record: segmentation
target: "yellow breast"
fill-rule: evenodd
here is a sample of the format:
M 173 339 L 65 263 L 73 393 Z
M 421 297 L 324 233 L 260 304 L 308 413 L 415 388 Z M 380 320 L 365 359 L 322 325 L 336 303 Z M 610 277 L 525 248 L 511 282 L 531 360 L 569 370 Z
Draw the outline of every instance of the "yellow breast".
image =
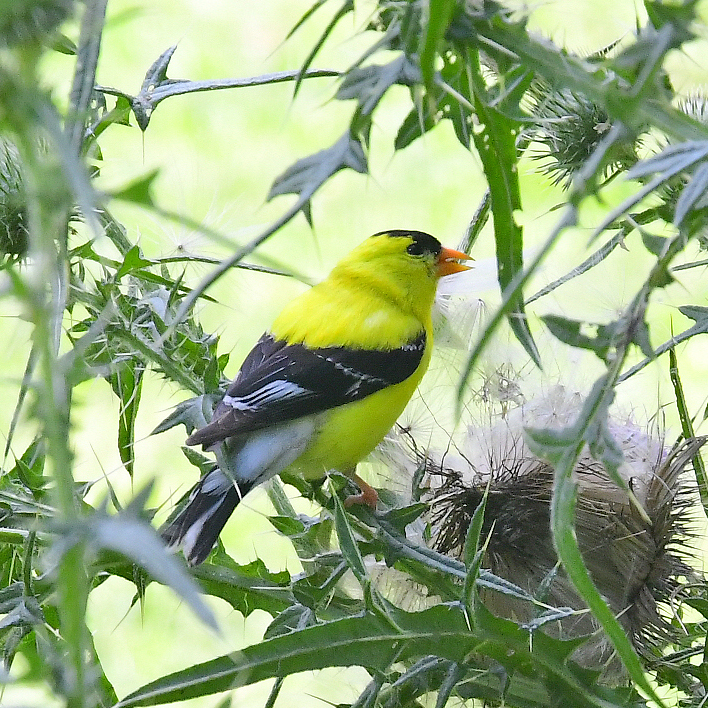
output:
M 427 369 L 430 357 L 430 346 L 428 346 L 419 367 L 412 376 L 400 383 L 379 391 L 361 400 L 332 409 L 323 414 L 319 428 L 305 451 L 287 470 L 296 472 L 307 478 L 320 478 L 329 471 L 335 470 L 345 474 L 353 471 L 359 461 L 368 455 L 384 437 L 401 414 Z

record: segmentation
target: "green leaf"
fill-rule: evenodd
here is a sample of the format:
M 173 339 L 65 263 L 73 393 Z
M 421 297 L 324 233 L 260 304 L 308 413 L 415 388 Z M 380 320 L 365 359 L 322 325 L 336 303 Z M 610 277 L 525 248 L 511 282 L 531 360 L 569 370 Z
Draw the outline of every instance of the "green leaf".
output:
M 528 305 L 538 299 L 551 292 L 561 285 L 583 274 L 607 258 L 614 250 L 617 246 L 621 246 L 624 242 L 628 233 L 629 227 L 625 227 L 613 236 L 579 265 L 573 268 L 571 271 L 552 282 L 527 299 L 525 304 Z
M 32 491 L 35 496 L 39 497 L 46 488 L 49 482 L 43 473 L 43 465 L 31 467 L 25 463 L 23 459 L 17 459 L 13 472 L 26 488 Z
M 29 596 L 20 596 L 9 606 L 10 603 L 5 603 L 6 609 L 4 613 L 4 617 L 0 621 L 0 632 L 12 627 L 16 627 L 31 628 L 37 625 L 41 626 L 45 621 L 41 608 L 35 597 Z
M 438 690 L 438 694 L 436 699 L 435 708 L 445 708 L 457 685 L 462 678 L 466 675 L 467 671 L 465 666 L 455 662 L 449 665 Z
M 327 0 L 316 0 L 312 6 L 305 12 L 292 28 L 288 31 L 287 38 L 288 39 L 294 35 L 300 27 L 304 25 L 315 13 L 319 8 L 326 4 Z
M 191 571 L 205 593 L 221 598 L 246 617 L 252 612 L 259 609 L 274 615 L 283 611 L 295 601 L 290 588 L 291 577 L 287 571 L 271 572 L 259 558 L 245 565 L 237 564 L 225 554 L 221 555 L 217 553 L 213 560 L 220 564 L 204 563 Z
M 155 60 L 146 73 L 141 88 L 141 92 L 152 92 L 164 82 L 168 80 L 167 71 L 169 64 L 177 48 L 177 45 L 173 45 L 166 50 Z
M 15 466 L 10 470 L 5 479 L 18 479 L 26 489 L 32 492 L 33 497 L 41 496 L 49 480 L 44 474 L 45 462 L 45 452 L 46 442 L 40 438 L 35 438 L 15 462 Z M 36 513 L 35 510 L 28 513 Z
M 572 426 L 551 433 L 551 439 L 555 444 L 549 456 L 555 467 L 554 487 L 551 506 L 551 524 L 556 550 L 566 572 L 577 590 L 600 623 L 617 651 L 633 681 L 654 700 L 661 703 L 648 681 L 636 652 L 613 613 L 595 587 L 584 563 L 574 531 L 575 508 L 577 493 L 573 471 L 583 448 L 587 442 L 593 455 L 602 461 L 612 480 L 630 495 L 630 500 L 634 498 L 626 483 L 616 470 L 622 461 L 622 452 L 610 432 L 607 419 L 609 407 L 614 397 L 613 378 L 616 373 L 611 370 L 597 380 Z M 546 451 L 536 445 L 542 435 L 537 431 L 526 429 L 527 439 L 534 454 L 541 454 Z M 635 501 L 638 511 L 646 515 L 641 506 Z M 622 357 L 614 365 L 621 365 Z M 551 431 L 543 431 L 547 436 Z
M 359 582 L 363 583 L 367 583 L 367 574 L 365 565 L 352 530 L 341 502 L 336 494 L 333 494 L 335 528 L 339 542 L 340 549 L 344 558 Z
M 363 115 L 370 115 L 382 97 L 390 87 L 396 84 L 409 85 L 413 84 L 418 75 L 418 71 L 405 55 L 401 55 L 388 64 L 384 65 L 369 65 L 352 69 L 345 76 L 336 94 L 336 98 L 340 100 L 357 99 L 359 106 L 359 112 Z
M 478 602 L 477 591 L 477 583 L 486 547 L 480 543 L 489 488 L 487 488 L 480 502 L 477 506 L 470 520 L 463 549 L 463 558 L 467 573 L 465 579 L 463 591 L 463 601 L 471 622 L 475 622 Z
M 353 0 L 345 0 L 342 4 L 319 38 L 315 43 L 303 63 L 296 81 L 293 95 L 297 95 L 298 91 L 303 79 L 317 54 L 323 45 L 340 20 L 349 13 L 354 11 L 354 5 Z M 300 21 L 297 26 L 306 20 L 309 15 L 306 14 Z M 317 4 L 313 10 L 319 7 Z
M 567 453 L 568 449 L 574 444 L 576 437 L 576 431 L 571 427 L 559 429 L 524 427 L 524 435 L 527 442 L 534 455 L 546 460 L 555 466 L 560 462 Z
M 706 192 L 708 189 L 708 163 L 703 163 L 694 172 L 689 182 L 682 191 L 676 204 L 673 223 L 676 227 L 680 227 L 689 212 L 698 206 L 702 208 L 706 207 L 705 198 Z
M 178 404 L 166 418 L 151 431 L 151 435 L 155 435 L 166 431 L 180 424 L 184 424 L 186 429 L 187 433 L 191 433 L 194 429 L 205 426 L 210 419 L 218 398 L 220 399 L 221 395 L 204 394 L 189 399 Z
M 649 363 L 660 356 L 673 348 L 678 344 L 700 334 L 708 333 L 708 308 L 702 306 L 686 305 L 678 308 L 681 313 L 687 317 L 694 320 L 695 324 L 682 332 L 671 337 L 671 339 L 664 343 L 655 350 L 645 359 L 629 369 L 619 377 L 618 382 L 622 382 L 642 369 Z
M 708 619 L 708 600 L 703 598 L 695 597 L 690 597 L 686 599 L 686 603 L 701 614 L 705 619 Z
M 639 318 L 624 317 L 607 324 L 590 323 L 553 315 L 548 315 L 541 318 L 553 335 L 561 341 L 571 346 L 588 350 L 593 352 L 607 365 L 616 359 L 618 350 L 622 350 L 630 344 L 636 344 L 644 354 L 653 355 L 653 350 L 649 341 L 648 325 L 643 317 Z M 583 333 L 584 330 L 594 331 L 594 336 Z
M 279 532 L 286 536 L 289 536 L 302 533 L 306 527 L 301 520 L 295 518 L 284 516 L 269 516 L 268 518 L 271 523 L 276 529 Z
M 136 515 L 136 507 L 141 506 L 143 493 L 123 512 L 114 516 L 96 513 L 88 520 L 89 542 L 97 549 L 107 549 L 119 553 L 146 570 L 156 580 L 172 588 L 205 624 L 218 632 L 218 626 L 212 611 L 201 598 L 200 590 L 185 568 L 174 555 L 168 553 L 156 531 L 145 521 Z
M 420 704 L 414 703 L 415 698 L 437 690 L 442 684 L 451 668 L 458 665 L 453 662 L 432 656 L 427 656 L 417 661 L 400 676 L 385 692 L 385 700 L 380 701 L 384 708 L 397 708 L 401 706 L 416 708 Z
M 393 661 L 415 660 L 421 657 L 437 657 L 462 664 L 475 652 L 479 652 L 506 667 L 508 671 L 530 671 L 532 666 L 566 695 L 573 695 L 573 708 L 608 708 L 614 704 L 605 699 L 613 695 L 611 690 L 599 689 L 600 695 L 588 684 L 586 674 L 567 659 L 579 641 L 565 642 L 553 639 L 541 633 L 535 636 L 531 653 L 528 633 L 512 622 L 492 616 L 484 607 L 480 605 L 478 630 L 470 631 L 460 607 L 439 605 L 419 613 L 409 613 L 390 608 L 398 630 L 377 615 L 369 614 L 332 621 L 268 639 L 235 653 L 184 669 L 147 684 L 119 702 L 115 708 L 158 705 L 217 693 L 270 678 L 335 666 L 362 666 L 373 672 L 385 672 Z
M 673 388 L 684 440 L 692 440 L 695 436 L 692 419 L 689 410 L 679 372 L 678 361 L 674 348 L 670 348 L 669 353 L 669 373 Z M 708 516 L 708 474 L 701 455 L 697 452 L 692 461 L 697 485 L 704 513 Z
M 52 39 L 50 46 L 52 50 L 65 55 L 74 56 L 77 54 L 77 46 L 71 39 L 62 33 L 56 33 Z
M 146 73 L 141 88 L 140 94 L 131 100 L 131 106 L 138 125 L 143 132 L 147 130 L 156 102 L 151 99 L 155 92 L 163 83 L 168 83 L 167 70 L 172 57 L 178 46 L 174 45 L 166 50 L 155 60 Z
M 205 474 L 213 469 L 215 465 L 213 458 L 208 457 L 192 447 L 182 446 L 181 450 L 190 464 L 199 469 L 201 475 Z
M 595 587 L 585 565 L 574 535 L 574 512 L 576 497 L 575 483 L 572 478 L 573 456 L 567 456 L 565 465 L 560 466 L 557 470 L 551 509 L 551 521 L 556 549 L 565 569 L 577 590 L 589 606 L 611 640 L 629 673 L 637 685 L 661 705 L 661 703 L 646 677 L 640 660 L 620 624 Z
M 437 124 L 438 120 L 434 111 L 432 111 L 426 108 L 422 116 L 419 108 L 413 108 L 400 125 L 394 143 L 395 150 L 400 150 L 406 147 Z
M 436 69 L 435 64 L 449 24 L 457 4 L 457 0 L 429 0 L 427 8 L 427 20 L 422 38 L 422 47 L 420 51 L 420 66 L 423 82 L 427 92 L 430 96 L 434 91 L 434 77 Z
M 637 163 L 626 174 L 626 178 L 630 180 L 645 177 L 651 174 L 660 175 L 665 181 L 708 157 L 708 140 L 702 141 L 687 141 L 667 146 L 658 154 Z
M 313 518 L 301 514 L 297 514 L 285 492 L 281 479 L 277 476 L 272 478 L 268 486 L 268 495 L 271 502 L 279 513 L 280 519 L 290 519 L 295 522 L 291 525 L 283 522 L 282 530 L 289 538 L 299 557 L 304 561 L 313 558 L 321 558 L 323 553 L 331 552 L 331 545 L 333 522 L 331 518 L 324 516 Z M 291 475 L 292 481 L 303 481 L 300 475 Z
M 626 481 L 619 475 L 618 470 L 624 461 L 624 455 L 622 449 L 616 440 L 609 426 L 609 408 L 614 398 L 614 391 L 610 390 L 603 396 L 595 414 L 585 433 L 584 438 L 593 457 L 601 462 L 613 480 L 620 488 L 628 490 Z M 605 385 L 601 378 L 601 385 Z
M 131 478 L 133 477 L 134 467 L 135 424 L 140 403 L 144 370 L 144 364 L 135 358 L 118 365 L 113 373 L 107 377 L 114 392 L 121 402 L 118 425 L 118 449 L 122 461 Z
M 117 270 L 114 276 L 114 281 L 119 281 L 124 275 L 129 274 L 147 267 L 154 265 L 154 262 L 144 258 L 138 245 L 135 245 L 125 254 L 123 262 Z
M 293 604 L 281 612 L 271 623 L 266 630 L 264 635 L 264 639 L 268 639 L 304 629 L 311 626 L 315 626 L 317 622 L 314 612 L 308 607 L 298 604 Z
M 660 29 L 668 24 L 678 36 L 681 43 L 689 40 L 695 35 L 690 29 L 696 19 L 697 0 L 686 0 L 680 3 L 667 3 L 661 0 L 644 0 L 643 4 L 653 28 Z
M 86 118 L 90 113 L 94 95 L 94 88 L 100 50 L 100 41 L 105 21 L 107 0 L 99 0 L 85 7 L 82 19 L 80 35 L 77 48 L 77 59 L 75 63 L 67 113 L 66 133 L 68 142 L 76 155 L 81 154 L 86 138 Z M 46 13 L 46 7 L 44 12 L 34 12 L 35 16 L 47 15 L 51 16 L 52 12 Z M 69 3 L 61 2 L 65 10 L 71 7 Z M 55 11 L 58 3 L 56 1 L 50 3 Z M 84 216 L 88 219 L 90 213 L 84 210 Z M 86 171 L 81 170 L 82 177 Z M 70 178 L 66 174 L 65 181 Z
M 122 189 L 112 194 L 113 198 L 122 200 L 149 207 L 157 207 L 151 193 L 152 185 L 159 173 L 159 169 L 154 169 L 144 176 L 137 179 L 130 183 Z
M 687 317 L 694 320 L 698 324 L 707 329 L 708 329 L 708 307 L 693 305 L 685 305 L 678 308 L 680 312 Z
M 348 131 L 334 145 L 327 149 L 297 161 L 275 180 L 266 199 L 271 200 L 276 196 L 286 194 L 295 194 L 308 199 L 322 184 L 339 171 L 347 167 L 363 174 L 368 173 L 368 168 L 364 149 L 360 141 L 352 136 Z
M 380 516 L 381 520 L 386 522 L 403 534 L 405 534 L 405 528 L 411 523 L 418 519 L 428 508 L 428 504 L 420 502 L 406 506 L 392 509 Z
M 541 318 L 552 334 L 561 341 L 571 346 L 589 350 L 595 353 L 602 361 L 607 362 L 608 352 L 613 351 L 617 343 L 617 322 L 604 325 L 584 322 L 555 315 L 546 315 Z M 595 329 L 595 336 L 591 336 L 582 332 L 583 329 Z
M 642 229 L 641 232 L 642 242 L 646 249 L 653 255 L 657 257 L 661 257 L 665 253 L 667 248 L 670 243 L 670 239 L 651 234 Z
M 498 280 L 502 291 L 514 287 L 515 281 L 523 271 L 523 233 L 515 218 L 515 212 L 521 209 L 521 195 L 518 178 L 518 158 L 516 142 L 520 124 L 485 102 L 486 91 L 478 62 L 475 58 L 471 71 L 474 93 L 474 106 L 481 128 L 473 132 L 473 139 L 483 165 L 490 192 L 492 214 L 495 236 Z M 520 293 L 512 302 L 507 316 L 511 329 L 536 365 L 540 367 L 540 358 L 524 310 L 523 298 Z
M 392 566 L 403 562 L 411 575 L 423 570 L 430 588 L 445 598 L 459 598 L 459 586 L 457 582 L 467 577 L 467 572 L 462 562 L 422 545 L 416 544 L 378 514 L 367 512 L 367 522 L 376 528 L 380 537 L 384 542 L 384 554 L 387 565 Z M 518 586 L 485 570 L 481 570 L 477 582 L 482 587 L 528 602 L 534 603 L 534 597 Z M 448 576 L 441 581 L 441 575 Z
M 326 667 L 359 665 L 382 671 L 399 655 L 397 644 L 404 638 L 372 614 L 359 617 L 347 618 L 269 639 L 245 649 L 233 656 L 225 656 L 165 677 L 145 686 L 121 701 L 115 708 L 127 708 L 131 706 L 158 705 L 172 701 L 208 695 L 273 677 Z M 437 606 L 432 613 L 440 617 L 435 636 L 431 636 L 429 628 L 426 637 L 430 643 L 462 655 L 463 645 L 456 645 L 455 636 L 468 631 L 459 611 Z M 431 618 L 411 615 L 411 628 L 429 625 Z
M 299 603 L 314 610 L 320 611 L 330 605 L 337 585 L 349 567 L 340 553 L 319 554 L 316 560 L 316 567 L 315 571 L 305 576 L 298 577 L 292 586 L 293 595 Z M 352 601 L 349 605 L 350 611 L 355 607 L 359 609 L 360 603 Z

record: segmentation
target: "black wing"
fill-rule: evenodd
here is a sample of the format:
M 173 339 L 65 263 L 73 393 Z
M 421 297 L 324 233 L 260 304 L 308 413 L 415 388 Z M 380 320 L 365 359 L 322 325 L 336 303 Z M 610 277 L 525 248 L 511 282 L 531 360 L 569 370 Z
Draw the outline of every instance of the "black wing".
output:
M 342 347 L 311 349 L 302 344 L 290 344 L 276 340 L 269 334 L 264 334 L 245 360 L 239 373 L 229 387 L 225 396 L 216 408 L 212 422 L 187 438 L 187 444 L 209 446 L 226 438 L 316 413 L 361 399 L 389 386 L 402 382 L 413 374 L 420 364 L 426 345 L 426 332 L 422 332 L 400 348 L 389 350 L 350 349 Z

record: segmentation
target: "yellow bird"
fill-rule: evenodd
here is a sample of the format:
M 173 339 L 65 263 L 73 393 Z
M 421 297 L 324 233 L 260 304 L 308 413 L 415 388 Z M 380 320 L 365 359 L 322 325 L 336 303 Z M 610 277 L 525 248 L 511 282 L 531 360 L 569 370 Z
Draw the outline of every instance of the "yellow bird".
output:
M 189 564 L 199 564 L 208 556 L 228 518 L 242 498 L 254 487 L 286 469 L 315 480 L 333 469 L 350 476 L 363 491 L 346 502 L 376 505 L 378 493 L 356 474 L 356 464 L 377 446 L 402 412 L 428 367 L 433 339 L 431 316 L 438 278 L 469 269 L 457 261 L 470 259 L 465 253 L 442 247 L 437 239 L 421 231 L 393 230 L 372 235 L 339 263 L 325 280 L 288 304 L 244 360 L 241 369 L 216 408 L 211 423 L 189 435 L 187 444 L 215 450 L 227 473 L 216 467 L 204 475 L 192 492 L 186 506 L 162 532 L 168 546 L 181 546 Z

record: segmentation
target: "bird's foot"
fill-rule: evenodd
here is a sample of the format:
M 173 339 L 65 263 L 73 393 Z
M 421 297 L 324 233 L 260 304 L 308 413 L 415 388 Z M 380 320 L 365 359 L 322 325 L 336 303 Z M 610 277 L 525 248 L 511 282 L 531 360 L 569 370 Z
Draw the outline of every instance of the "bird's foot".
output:
M 343 505 L 348 508 L 349 507 L 356 504 L 365 504 L 375 510 L 378 500 L 378 494 L 376 490 L 362 479 L 355 473 L 352 477 L 353 481 L 360 487 L 361 493 L 356 495 L 352 495 L 346 498 Z

